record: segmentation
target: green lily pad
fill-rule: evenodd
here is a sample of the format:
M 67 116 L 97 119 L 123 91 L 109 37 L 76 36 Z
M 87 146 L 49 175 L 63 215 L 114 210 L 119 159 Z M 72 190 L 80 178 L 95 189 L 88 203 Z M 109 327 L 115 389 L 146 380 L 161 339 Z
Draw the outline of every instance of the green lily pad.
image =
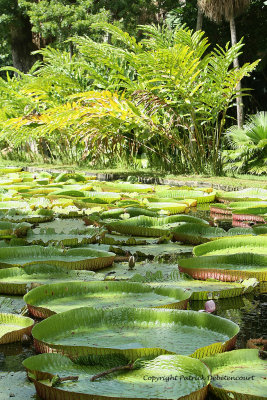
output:
M 142 262 L 135 262 L 135 268 L 129 269 L 129 262 L 115 263 L 110 267 L 103 269 L 101 272 L 106 274 L 106 279 L 126 280 L 128 279 L 134 282 L 147 282 L 156 281 L 173 280 L 182 279 L 178 269 L 177 263 L 170 263 L 141 261 Z
M 154 289 L 146 285 L 138 283 L 122 282 L 108 281 L 110 282 L 76 282 L 56 283 L 44 285 L 33 289 L 24 296 L 24 300 L 27 304 L 29 311 L 34 315 L 41 318 L 45 318 L 53 314 L 84 306 L 101 308 L 112 307 L 123 307 L 126 303 L 128 307 L 153 307 L 176 308 L 186 308 L 187 303 L 191 293 L 184 289 L 176 290 L 160 288 Z
M 211 390 L 217 397 L 223 400 L 230 398 L 238 399 L 259 400 L 267 399 L 267 384 L 266 380 L 267 366 L 266 360 L 261 359 L 259 356 L 259 351 L 252 349 L 246 349 L 244 350 L 236 350 L 228 353 L 216 355 L 212 357 L 204 358 L 203 361 L 209 368 L 211 372 Z
M 26 239 L 27 242 L 31 244 L 39 244 L 43 245 L 56 244 L 64 246 L 73 247 L 85 244 L 95 243 L 99 240 L 100 236 L 104 234 L 104 230 L 100 231 L 99 229 L 94 227 L 90 227 L 83 230 L 83 232 L 74 229 L 67 233 L 58 233 L 52 228 L 45 229 L 43 228 L 35 229 L 28 232 Z
M 86 225 L 82 219 L 73 219 L 71 218 L 62 220 L 62 219 L 57 218 L 53 221 L 45 223 L 41 223 L 37 228 L 42 229 L 52 229 L 57 233 L 63 233 L 67 234 L 73 230 L 76 230 L 83 231 L 86 229 Z
M 238 326 L 231 321 L 206 313 L 200 313 L 193 311 L 159 309 L 129 308 L 98 309 L 84 307 L 54 315 L 35 326 L 32 332 L 36 349 L 40 352 L 61 352 L 72 357 L 90 354 L 120 353 L 132 359 L 149 355 L 156 356 L 160 354 L 174 354 L 189 355 L 197 358 L 202 357 L 231 349 L 234 345 L 236 336 L 239 330 Z
M 171 257 L 186 253 L 192 253 L 193 247 L 186 245 L 182 245 L 175 243 L 169 243 L 163 244 L 156 244 L 138 245 L 128 246 L 116 247 L 116 245 L 111 245 L 109 250 L 117 254 L 135 254 L 141 257 L 160 257 L 167 256 Z
M 7 211 L 11 209 L 27 209 L 29 210 L 30 208 L 27 202 L 23 201 L 3 201 L 5 202 L 0 202 L 0 211 Z
M 26 236 L 27 232 L 31 227 L 31 225 L 30 224 L 25 222 L 19 223 L 4 222 L 0 221 L 0 238 L 6 238 L 19 237 Z
M 0 313 L 0 344 L 12 343 L 14 342 L 21 341 L 23 335 L 25 334 L 30 335 L 31 330 L 33 326 L 34 322 L 31 318 L 21 316 L 13 314 L 4 313 Z
M 75 173 L 61 173 L 55 178 L 54 182 L 58 183 L 59 182 L 65 182 L 69 180 L 70 179 L 72 179 L 78 182 L 86 182 L 86 178 L 83 175 Z
M 216 256 L 204 256 L 185 259 L 180 259 L 178 262 L 180 271 L 188 274 L 197 279 L 206 279 L 211 278 L 226 281 L 235 281 L 248 278 L 255 278 L 259 281 L 267 281 L 267 256 L 258 254 L 246 253 L 242 253 L 240 254 L 235 254 Z
M 143 215 L 151 217 L 157 217 L 159 213 L 139 207 L 126 207 L 124 208 L 118 208 L 102 212 L 101 215 L 101 219 L 110 219 L 108 218 L 117 219 L 122 219 L 125 214 L 129 214 L 129 217 L 133 217 L 141 215 Z
M 260 200 L 267 200 L 267 191 L 266 189 L 254 188 L 248 188 L 242 190 L 227 192 L 217 192 L 216 197 L 218 200 L 223 201 L 243 201 L 241 202 L 253 200 L 251 201 Z
M 54 213 L 52 210 L 44 209 L 39 209 L 33 212 L 32 210 L 30 211 L 23 211 L 15 209 L 17 210 L 11 210 L 4 215 L 6 216 L 1 217 L 2 220 L 14 223 L 21 223 L 25 222 L 32 223 L 32 224 L 50 221 L 54 218 Z
M 121 246 L 128 245 L 140 245 L 153 244 L 158 243 L 158 239 L 145 237 L 131 236 L 127 235 L 111 234 L 106 233 L 100 241 L 100 243 L 104 244 L 113 245 L 123 245 Z
M 88 400 L 117 399 L 133 400 L 137 399 L 170 400 L 186 400 L 201 399 L 205 397 L 209 380 L 208 376 L 209 372 L 206 366 L 198 360 L 187 357 L 175 355 L 162 355 L 154 359 L 139 362 L 139 367 L 132 370 L 117 372 L 92 382 L 90 379 L 95 375 L 108 369 L 128 363 L 127 359 L 122 361 L 116 356 L 113 361 L 110 356 L 106 357 L 94 357 L 93 361 L 89 360 L 87 365 L 72 362 L 69 358 L 56 354 L 42 354 L 28 358 L 22 363 L 33 380 L 38 394 L 45 399 L 52 398 L 56 400 L 67 398 Z M 54 388 L 51 383 L 58 376 L 62 377 L 69 376 L 79 376 L 77 381 L 64 381 Z
M 198 203 L 209 203 L 214 201 L 215 200 L 216 192 L 206 193 L 208 192 L 193 190 L 165 190 L 167 191 L 162 191 L 157 193 L 158 198 L 159 197 L 165 198 L 182 199 L 197 199 Z
M 115 257 L 115 253 L 106 252 L 88 248 L 76 248 L 68 250 L 64 250 L 52 247 L 44 247 L 31 245 L 33 246 L 7 247 L 0 248 L 0 267 L 5 268 L 9 267 L 22 266 L 41 263 L 46 264 L 51 264 L 57 266 L 61 266 L 72 269 L 85 269 L 94 270 L 106 267 L 112 264 Z
M 0 269 L 0 294 L 25 295 L 27 291 L 39 285 L 51 283 L 73 281 L 87 281 L 100 280 L 104 279 L 104 275 L 96 273 L 92 271 L 87 271 L 69 270 L 65 268 L 42 264 L 38 265 L 34 264 L 35 265 L 27 265 L 23 268 L 17 267 L 4 269 Z
M 192 296 L 191 294 L 190 300 L 199 301 L 204 300 L 230 298 L 243 295 L 249 293 L 253 292 L 255 287 L 258 285 L 258 280 L 251 278 L 241 283 L 227 283 L 208 281 L 191 280 L 181 281 L 183 280 L 175 281 L 170 281 L 151 283 L 149 284 L 153 287 L 160 287 L 183 288 L 192 291 Z
M 115 192 L 126 193 L 144 193 L 153 192 L 154 190 L 153 186 L 146 184 L 132 184 L 128 182 L 101 182 L 100 187 L 104 190 L 111 190 Z
M 171 231 L 175 240 L 185 243 L 190 243 L 196 245 L 204 243 L 221 238 L 226 236 L 245 235 L 253 235 L 254 233 L 251 228 L 232 228 L 227 233 L 224 229 L 200 224 L 190 223 L 186 223 L 172 229 Z
M 4 400 L 9 400 L 13 398 L 16 400 L 36 400 L 36 391 L 33 383 L 29 382 L 26 374 L 24 371 L 10 372 L 4 372 L 0 371 L 0 398 Z
M 154 210 L 161 210 L 168 211 L 170 215 L 171 214 L 187 213 L 189 210 L 189 208 L 187 204 L 171 202 L 154 202 L 150 205 L 149 209 Z
M 205 221 L 199 219 L 192 216 L 182 215 L 176 215 L 174 216 L 159 218 L 143 216 L 135 217 L 126 220 L 120 221 L 115 221 L 107 224 L 107 228 L 112 231 L 115 231 L 124 234 L 128 234 L 138 236 L 158 237 L 170 234 L 170 229 L 174 226 L 187 222 L 205 223 Z
M 223 238 L 207 243 L 205 243 L 195 247 L 193 251 L 194 255 L 199 256 L 207 255 L 211 256 L 216 255 L 228 255 L 242 253 L 247 253 L 267 255 L 267 238 L 259 236 L 239 236 L 241 237 L 229 238 Z

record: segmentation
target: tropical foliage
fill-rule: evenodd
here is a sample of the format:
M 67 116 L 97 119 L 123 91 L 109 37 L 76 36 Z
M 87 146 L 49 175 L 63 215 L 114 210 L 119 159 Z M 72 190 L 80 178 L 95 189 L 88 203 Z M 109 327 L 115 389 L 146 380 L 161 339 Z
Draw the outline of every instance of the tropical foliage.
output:
M 95 24 L 94 29 L 107 31 L 120 46 L 97 42 L 88 37 L 71 38 L 78 48 L 78 55 L 70 59 L 68 54 L 53 49 L 47 48 L 41 52 L 44 58 L 44 65 L 37 64 L 28 74 L 20 74 L 20 80 L 16 77 L 1 81 L 2 105 L 2 140 L 15 147 L 34 139 L 33 150 L 53 159 L 70 155 L 77 160 L 81 158 L 95 163 L 105 155 L 106 160 L 113 159 L 115 154 L 135 157 L 139 150 L 150 149 L 151 159 L 160 159 L 165 168 L 185 172 L 190 171 L 219 173 L 221 169 L 221 147 L 222 135 L 229 109 L 233 106 L 238 95 L 237 84 L 244 76 L 248 76 L 258 63 L 246 64 L 239 68 L 232 68 L 233 61 L 241 51 L 242 41 L 231 47 L 227 44 L 225 48 L 218 47 L 208 51 L 208 40 L 201 31 L 194 32 L 179 26 L 173 30 L 167 27 L 141 26 L 145 38 L 139 42 L 131 35 L 110 24 Z M 17 92 L 16 96 L 12 97 L 8 87 Z
M 239 173 L 248 173 L 257 175 L 266 174 L 267 172 L 267 112 L 261 112 L 248 118 L 245 126 L 241 129 L 236 126 L 231 127 L 226 133 L 228 141 L 233 150 L 224 151 L 225 170 L 232 171 Z

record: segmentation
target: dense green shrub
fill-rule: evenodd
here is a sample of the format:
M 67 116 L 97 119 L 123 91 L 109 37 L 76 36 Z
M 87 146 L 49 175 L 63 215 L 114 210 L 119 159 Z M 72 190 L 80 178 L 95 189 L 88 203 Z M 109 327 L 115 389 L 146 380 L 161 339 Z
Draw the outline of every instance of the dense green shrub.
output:
M 261 112 L 248 118 L 246 123 L 242 129 L 239 129 L 236 125 L 229 129 L 226 133 L 230 145 L 233 149 L 224 152 L 225 170 L 238 173 L 247 173 L 259 175 L 267 173 L 267 112 Z

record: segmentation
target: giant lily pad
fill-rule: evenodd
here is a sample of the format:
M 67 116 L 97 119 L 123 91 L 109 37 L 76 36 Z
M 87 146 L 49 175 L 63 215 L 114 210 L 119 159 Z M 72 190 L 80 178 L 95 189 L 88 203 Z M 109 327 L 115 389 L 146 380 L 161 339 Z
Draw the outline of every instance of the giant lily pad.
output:
M 112 264 L 116 255 L 113 253 L 87 248 L 78 248 L 67 250 L 57 249 L 59 248 L 35 246 L 7 247 L 0 248 L 0 267 L 11 267 L 28 265 L 40 263 L 66 267 L 72 269 L 85 269 L 94 270 L 106 267 Z
M 127 214 L 131 217 L 140 216 L 138 215 L 143 215 L 151 217 L 157 217 L 159 213 L 139 207 L 127 207 L 125 208 L 117 208 L 102 212 L 101 215 L 101 219 L 108 219 L 110 218 L 115 219 L 119 219 L 120 217 L 122 220 L 126 213 Z
M 149 284 L 153 287 L 161 287 L 180 288 L 184 288 L 193 292 L 189 300 L 199 301 L 204 300 L 230 298 L 243 295 L 252 292 L 259 282 L 256 279 L 252 278 L 239 283 L 226 283 L 210 281 L 188 280 L 167 281 L 161 282 L 153 282 Z M 134 281 L 134 276 L 131 280 Z
M 143 216 L 135 217 L 126 220 L 120 221 L 115 221 L 107 225 L 108 229 L 124 234 L 129 234 L 139 236 L 158 237 L 163 236 L 169 234 L 171 227 L 183 223 L 188 222 L 205 223 L 205 221 L 195 217 L 191 216 L 182 215 L 173 216 L 160 218 L 156 218 Z
M 38 265 L 34 264 L 35 265 L 27 265 L 23 268 L 19 267 L 0 269 L 0 294 L 24 295 L 28 290 L 40 285 L 56 282 L 79 281 L 85 281 L 102 280 L 105 276 L 91 271 L 85 271 L 69 270 L 65 268 L 57 267 L 50 265 L 42 264 Z
M 85 229 L 82 232 L 74 229 L 69 232 L 65 233 L 58 233 L 52 228 L 45 229 L 41 228 L 28 232 L 26 239 L 28 243 L 35 244 L 47 245 L 52 244 L 59 244 L 65 246 L 73 247 L 85 244 L 96 243 L 104 232 L 96 228 L 92 227 Z
M 3 201 L 5 202 L 0 202 L 0 211 L 7 211 L 11 209 L 24 209 L 29 210 L 30 208 L 27 202 L 23 201 Z
M 237 350 L 223 354 L 219 354 L 215 356 L 204 358 L 203 362 L 208 366 L 211 371 L 211 389 L 215 396 L 223 400 L 230 398 L 236 399 L 261 400 L 266 399 L 267 395 L 267 385 L 266 381 L 267 365 L 266 360 L 261 359 L 259 356 L 259 351 L 252 349 L 246 349 L 244 350 Z
M 54 315 L 35 326 L 32 332 L 36 348 L 40 352 L 49 352 L 54 351 L 61 352 L 72 357 L 89 354 L 122 353 L 131 359 L 135 359 L 146 355 L 173 354 L 190 355 L 197 358 L 202 357 L 231 349 L 234 345 L 237 334 L 239 330 L 238 326 L 229 320 L 208 314 L 191 311 L 181 311 L 177 310 L 133 308 L 97 309 L 85 307 Z
M 39 209 L 35 212 L 31 211 L 13 210 L 13 209 L 8 212 L 2 217 L 0 218 L 4 221 L 8 221 L 14 223 L 20 223 L 24 222 L 33 223 L 37 223 L 50 221 L 52 220 L 54 216 L 54 212 L 52 210 L 44 209 Z
M 4 400 L 9 400 L 13 398 L 16 400 L 36 400 L 36 392 L 33 383 L 30 383 L 28 379 L 25 371 L 9 372 L 4 372 L 0 371 L 0 398 Z
M 211 241 L 222 237 L 229 236 L 253 234 L 252 229 L 248 228 L 232 228 L 227 233 L 224 229 L 200 224 L 190 223 L 186 223 L 172 229 L 171 231 L 175 240 L 180 241 L 184 243 L 189 243 L 197 245 Z
M 84 202 L 93 202 L 100 203 L 102 202 L 107 203 L 111 203 L 117 201 L 121 199 L 121 195 L 116 193 L 108 192 L 86 192 L 85 196 L 87 197 L 85 198 L 80 199 Z
M 165 191 L 162 191 L 158 193 L 157 194 L 158 197 L 166 198 L 181 199 L 197 199 L 198 204 L 199 203 L 207 203 L 212 202 L 215 200 L 216 192 L 206 193 L 208 192 L 193 190 L 169 190 Z
M 168 213 L 170 214 L 174 214 L 185 213 L 189 212 L 189 208 L 188 204 L 179 203 L 171 202 L 154 202 L 153 204 L 152 202 L 149 208 L 149 209 L 154 210 L 162 210 L 170 212 Z
M 111 282 L 75 282 L 50 284 L 38 287 L 33 289 L 24 296 L 24 299 L 27 304 L 29 310 L 32 314 L 41 318 L 45 318 L 53 314 L 84 306 L 90 306 L 99 308 L 112 307 L 121 307 L 126 305 L 130 307 L 153 307 L 176 308 L 186 308 L 190 293 L 184 289 L 179 289 L 175 290 L 162 288 L 153 289 L 146 285 L 138 283 L 122 282 Z
M 156 238 L 141 237 L 135 236 L 124 235 L 114 234 L 107 234 L 107 233 L 101 238 L 100 243 L 112 245 L 118 245 L 122 246 L 127 245 L 142 245 L 153 244 L 158 243 L 160 239 Z
M 0 344 L 12 343 L 13 342 L 20 341 L 23 335 L 26 334 L 30 335 L 31 330 L 34 323 L 34 321 L 27 317 L 23 317 L 18 315 L 10 314 L 0 313 Z
M 241 237 L 229 238 L 223 238 L 207 243 L 205 243 L 195 247 L 193 251 L 194 255 L 199 256 L 207 255 L 211 256 L 216 255 L 222 255 L 242 253 L 247 253 L 267 255 L 267 238 L 265 237 L 257 236 L 253 237 L 249 236 L 239 236 Z
M 128 182 L 107 182 L 103 183 L 103 181 L 100 185 L 102 189 L 102 190 L 106 190 L 111 191 L 123 193 L 144 193 L 153 192 L 154 190 L 153 186 L 146 184 L 137 184 L 139 183 L 132 184 Z
M 246 189 L 229 192 L 219 192 L 216 194 L 216 198 L 220 201 L 248 201 L 253 200 L 251 201 L 260 200 L 267 200 L 267 191 L 266 189 L 254 188 L 248 188 Z
M 177 256 L 184 253 L 192 253 L 193 248 L 192 246 L 182 245 L 175 243 L 155 243 L 157 244 L 137 245 L 117 247 L 115 245 L 111 245 L 109 250 L 117 254 L 129 254 L 136 255 L 142 257 L 172 257 Z
M 95 381 L 91 381 L 92 376 L 111 368 L 129 364 L 130 360 L 124 357 L 113 357 L 107 356 L 87 358 L 86 364 L 77 361 L 73 362 L 68 358 L 59 354 L 41 354 L 27 359 L 23 363 L 35 385 L 37 393 L 41 398 L 46 400 L 50 399 L 59 400 L 67 398 L 71 400 L 79 399 L 88 400 L 120 399 L 131 400 L 143 399 L 164 400 L 203 400 L 206 396 L 209 380 L 207 367 L 197 359 L 176 355 L 162 355 L 154 359 L 136 361 L 137 368 L 130 370 L 119 371 Z M 54 388 L 52 384 L 59 375 L 62 379 L 66 376 L 78 376 L 78 380 L 72 382 L 64 381 Z
M 237 254 L 206 256 L 197 257 L 179 260 L 179 268 L 181 272 L 184 272 L 190 275 L 196 279 L 204 279 L 212 278 L 224 281 L 235 281 L 248 278 L 255 278 L 259 281 L 267 281 L 267 255 L 254 254 L 250 253 L 240 253 L 242 254 Z
M 25 222 L 19 223 L 4 222 L 0 221 L 0 238 L 6 238 L 19 237 L 26 236 L 27 232 L 30 228 L 31 226 L 30 224 Z

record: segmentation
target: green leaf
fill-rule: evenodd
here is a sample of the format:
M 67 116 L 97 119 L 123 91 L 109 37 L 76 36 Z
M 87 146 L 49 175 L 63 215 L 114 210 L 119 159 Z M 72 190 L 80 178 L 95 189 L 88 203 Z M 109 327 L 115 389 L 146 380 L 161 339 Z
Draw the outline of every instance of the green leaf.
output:
M 54 315 L 35 326 L 32 333 L 35 339 L 36 349 L 49 353 L 51 348 L 70 356 L 75 356 L 91 354 L 123 354 L 131 360 L 145 356 L 156 356 L 162 354 L 175 354 L 190 355 L 197 358 L 232 349 L 239 329 L 237 325 L 230 321 L 213 315 L 192 311 L 159 309 L 129 308 L 97 309 L 81 308 Z
M 187 302 L 190 296 L 189 292 L 183 289 L 179 290 L 163 289 L 153 289 L 140 283 L 116 282 L 76 282 L 56 283 L 40 286 L 30 291 L 24 296 L 24 300 L 27 304 L 29 309 L 32 314 L 41 318 L 45 318 L 50 315 L 72 309 L 76 309 L 83 306 L 100 308 L 115 307 L 121 307 L 126 304 L 130 307 L 136 307 L 136 305 L 143 307 L 186 308 Z

